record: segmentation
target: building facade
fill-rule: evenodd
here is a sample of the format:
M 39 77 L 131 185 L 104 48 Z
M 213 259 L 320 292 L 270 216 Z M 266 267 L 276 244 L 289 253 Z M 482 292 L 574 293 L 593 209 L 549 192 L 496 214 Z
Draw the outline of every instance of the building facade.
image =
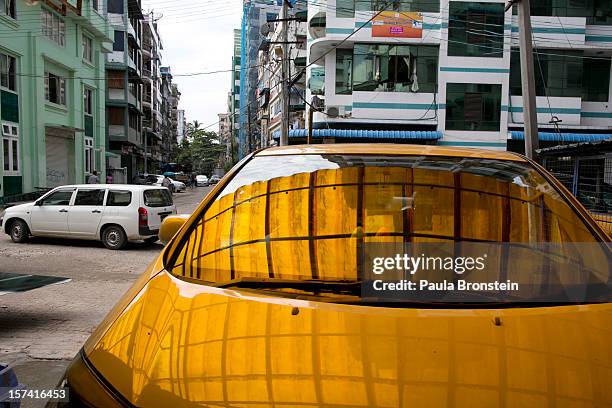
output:
M 281 94 L 283 49 L 282 45 L 281 24 L 276 23 L 273 31 L 262 42 L 270 45 L 262 45 L 260 53 L 260 79 L 257 96 L 258 104 L 263 111 L 257 116 L 263 118 L 261 125 L 261 143 L 253 147 L 271 146 L 280 136 L 282 121 L 282 101 Z M 302 129 L 306 126 L 305 107 L 306 96 L 305 89 L 306 78 L 305 74 L 299 75 L 305 68 L 307 57 L 307 25 L 304 11 L 299 11 L 295 8 L 290 11 L 290 17 L 296 19 L 287 22 L 288 59 L 289 77 L 298 77 L 289 88 L 289 129 Z M 303 21 L 299 18 L 303 15 Z
M 162 81 L 161 88 L 162 103 L 161 107 L 162 121 L 162 170 L 166 164 L 171 162 L 173 158 L 173 154 L 176 150 L 177 144 L 177 127 L 178 121 L 176 116 L 177 112 L 178 101 L 176 97 L 178 94 L 178 89 L 172 81 L 173 79 L 170 66 L 160 67 Z
M 421 0 L 410 2 L 394 2 L 379 14 L 380 1 L 334 0 L 310 0 L 308 10 L 308 42 L 307 99 L 322 107 L 314 115 L 314 141 L 340 142 L 361 140 L 416 143 L 518 150 L 522 149 L 523 107 L 521 95 L 517 19 L 512 9 L 504 12 L 505 0 L 477 1 Z M 610 58 L 612 54 L 612 2 L 601 0 L 579 3 L 563 0 L 553 5 L 549 2 L 532 2 L 532 19 L 534 43 L 538 119 L 540 131 L 554 134 L 550 142 L 610 137 L 612 128 L 611 71 Z M 292 143 L 304 140 L 305 130 L 296 130 L 290 133 Z
M 232 66 L 230 90 L 228 94 L 228 113 L 230 126 L 232 137 L 229 148 L 232 162 L 234 162 L 238 153 L 236 148 L 238 143 L 238 133 L 240 117 L 240 93 L 241 75 L 240 71 L 241 67 L 241 30 L 237 29 L 234 29 L 233 34 L 233 47 Z
M 108 166 L 112 169 L 126 169 L 123 178 L 130 183 L 138 173 L 144 172 L 144 140 L 142 128 L 143 104 L 143 83 L 142 28 L 144 18 L 139 0 L 106 0 L 106 12 L 113 31 L 113 45 L 112 52 L 107 55 L 106 67 L 107 87 L 108 146 L 110 153 L 108 159 Z
M 92 171 L 105 172 L 106 136 L 104 73 L 105 53 L 110 51 L 111 42 L 109 26 L 103 12 L 101 2 L 86 0 L 75 2 L 52 0 L 29 2 L 22 0 L 5 0 L 0 3 L 0 26 L 5 35 L 0 38 L 0 112 L 2 135 L 0 146 L 0 200 L 5 201 L 25 193 L 69 183 L 84 182 Z
M 158 32 L 158 24 L 155 19 L 153 13 L 147 14 L 143 27 L 143 42 L 142 46 L 143 64 L 143 68 L 142 75 L 144 83 L 142 106 L 143 106 L 143 123 L 145 163 L 145 173 L 156 173 L 160 172 L 162 163 L 162 129 L 163 119 L 161 111 L 162 103 L 162 81 L 160 68 L 162 64 L 162 53 L 163 47 L 160 36 Z
M 270 20 L 277 20 L 280 11 L 280 7 L 275 0 L 248 0 L 244 2 L 241 32 L 240 85 L 240 107 L 238 137 L 238 159 L 242 158 L 251 150 L 254 141 L 260 137 L 261 131 L 254 121 L 257 115 L 258 57 L 259 48 L 264 37 L 260 28 Z
M 219 162 L 219 167 L 224 169 L 228 166 L 231 166 L 231 148 L 232 144 L 231 140 L 232 134 L 230 122 L 230 118 L 228 113 L 221 113 L 217 115 L 219 119 L 218 128 L 218 134 L 219 142 L 226 147 L 226 151 L 221 155 Z

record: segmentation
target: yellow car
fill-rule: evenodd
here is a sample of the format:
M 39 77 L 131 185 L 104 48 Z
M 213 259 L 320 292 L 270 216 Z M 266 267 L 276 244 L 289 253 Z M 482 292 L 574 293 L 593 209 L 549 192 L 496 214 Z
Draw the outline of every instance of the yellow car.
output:
M 72 406 L 106 407 L 412 407 L 612 407 L 612 308 L 610 296 L 611 251 L 607 236 L 585 210 L 550 174 L 533 162 L 513 153 L 429 146 L 372 144 L 340 144 L 279 147 L 258 151 L 237 164 L 189 217 L 170 216 L 162 224 L 161 239 L 171 239 L 161 254 L 98 327 L 67 370 L 61 385 L 69 387 Z M 566 246 L 591 245 L 580 257 L 581 266 L 595 264 L 590 273 L 577 276 L 584 296 L 571 302 L 549 299 L 550 276 L 518 274 L 535 290 L 511 303 L 480 299 L 459 302 L 367 301 L 359 290 L 365 275 L 362 253 L 367 245 L 407 243 L 540 243 Z M 506 263 L 513 268 L 525 259 L 509 258 Z

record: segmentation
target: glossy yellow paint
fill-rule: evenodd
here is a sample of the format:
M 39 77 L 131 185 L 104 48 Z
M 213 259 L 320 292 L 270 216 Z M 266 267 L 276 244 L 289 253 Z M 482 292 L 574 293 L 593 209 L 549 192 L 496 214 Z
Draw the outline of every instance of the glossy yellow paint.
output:
M 198 405 L 244 407 L 370 407 L 498 407 L 612 407 L 612 304 L 573 306 L 494 309 L 406 309 L 347 305 L 270 296 L 245 290 L 221 289 L 182 280 L 164 271 L 163 258 L 174 253 L 185 227 L 172 241 L 98 328 L 84 346 L 85 355 L 101 376 L 118 392 L 136 406 L 169 406 L 176 408 Z M 487 157 L 524 161 L 520 156 L 499 152 L 476 153 L 471 149 L 432 149 L 428 146 L 328 145 L 269 149 L 256 154 L 339 153 L 401 154 L 402 150 L 418 149 L 411 154 L 451 155 L 469 157 Z M 224 204 L 212 200 L 241 165 L 237 166 L 217 185 L 187 222 L 194 223 L 203 212 L 219 210 Z M 378 228 L 393 228 L 389 220 L 372 218 Z M 243 238 L 262 235 L 254 223 Z M 571 196 L 567 200 L 587 218 L 586 211 Z M 273 229 L 279 234 L 289 227 L 281 222 Z M 106 406 L 105 401 L 92 396 L 92 405 Z M 288 263 L 295 254 L 283 248 Z M 306 228 L 297 220 L 292 220 L 294 228 Z
M 185 223 L 189 219 L 190 215 L 188 214 L 179 214 L 177 215 L 171 215 L 166 217 L 163 221 L 161 225 L 159 233 L 159 237 L 160 241 L 164 244 L 168 243 L 172 238 Z
M 612 238 L 612 220 L 609 214 L 603 214 L 591 213 L 591 214 L 593 218 L 610 237 Z
M 404 406 L 427 407 L 571 407 L 612 406 L 612 347 L 612 305 L 599 305 L 490 310 L 395 309 L 345 305 L 263 296 L 248 292 L 214 288 L 182 281 L 164 272 L 154 277 L 87 354 L 90 361 L 119 392 L 137 406 L 170 406 L 177 408 L 199 404 L 231 406 L 314 406 L 389 407 Z
M 495 159 L 525 162 L 525 158 L 512 152 L 470 148 L 450 147 L 426 145 L 395 144 L 375 143 L 350 143 L 348 144 L 327 144 L 297 145 L 277 147 L 270 148 L 259 151 L 256 156 L 290 155 L 301 154 L 339 154 L 384 155 L 414 155 L 437 156 L 461 157 Z

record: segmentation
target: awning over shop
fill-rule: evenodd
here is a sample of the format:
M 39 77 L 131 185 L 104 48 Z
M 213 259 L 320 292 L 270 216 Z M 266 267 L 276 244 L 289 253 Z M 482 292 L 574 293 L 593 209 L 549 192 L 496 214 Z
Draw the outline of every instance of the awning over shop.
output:
M 540 132 L 539 133 L 539 141 L 564 142 L 591 142 L 595 141 L 608 140 L 612 139 L 612 134 L 597 134 L 575 133 Z M 524 131 L 511 131 L 511 140 L 524 140 Z
M 394 139 L 417 140 L 437 140 L 442 138 L 442 132 L 434 131 L 415 131 L 393 130 L 373 130 L 351 129 L 313 129 L 313 137 L 317 138 L 326 137 L 364 139 Z M 307 129 L 291 129 L 289 132 L 289 138 L 303 138 L 307 137 L 308 133 Z M 273 132 L 273 139 L 280 139 L 280 130 Z

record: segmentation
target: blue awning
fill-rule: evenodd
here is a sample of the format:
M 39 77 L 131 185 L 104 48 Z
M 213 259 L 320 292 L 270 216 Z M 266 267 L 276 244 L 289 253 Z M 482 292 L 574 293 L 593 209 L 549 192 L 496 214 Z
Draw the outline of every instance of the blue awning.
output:
M 589 142 L 605 140 L 612 140 L 612 134 L 597 134 L 567 133 L 545 132 L 539 132 L 538 135 L 540 141 L 567 142 Z M 511 131 L 511 140 L 524 140 L 524 131 Z
M 313 137 L 321 138 L 322 137 L 349 138 L 376 139 L 395 139 L 418 140 L 437 140 L 442 138 L 442 132 L 434 131 L 415 131 L 393 130 L 373 130 L 351 129 L 313 129 Z M 308 133 L 307 129 L 291 129 L 289 132 L 289 138 L 303 138 L 307 137 Z M 280 131 L 276 131 L 272 134 L 274 139 L 280 138 Z

